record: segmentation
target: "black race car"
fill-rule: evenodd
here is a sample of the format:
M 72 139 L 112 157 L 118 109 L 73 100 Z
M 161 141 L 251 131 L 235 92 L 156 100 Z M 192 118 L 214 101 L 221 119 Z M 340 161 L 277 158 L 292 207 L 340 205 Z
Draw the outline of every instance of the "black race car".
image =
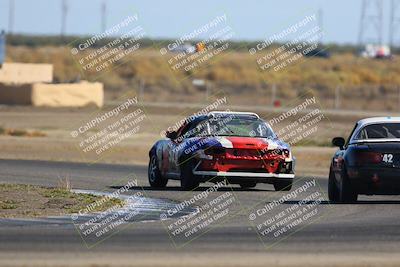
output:
M 363 119 L 357 122 L 347 141 L 341 137 L 336 137 L 332 140 L 332 144 L 339 147 L 339 150 L 335 153 L 330 167 L 328 191 L 330 201 L 346 203 L 358 201 L 357 200 L 359 194 L 373 195 L 383 194 L 385 195 L 400 194 L 400 117 L 379 117 Z

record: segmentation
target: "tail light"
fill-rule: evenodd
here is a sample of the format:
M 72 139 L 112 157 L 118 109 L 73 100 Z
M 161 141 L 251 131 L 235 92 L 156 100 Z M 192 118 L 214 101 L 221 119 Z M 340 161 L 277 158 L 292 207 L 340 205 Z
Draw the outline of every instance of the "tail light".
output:
M 382 154 L 377 152 L 356 152 L 355 157 L 355 161 L 357 165 L 370 164 L 377 164 L 382 162 Z

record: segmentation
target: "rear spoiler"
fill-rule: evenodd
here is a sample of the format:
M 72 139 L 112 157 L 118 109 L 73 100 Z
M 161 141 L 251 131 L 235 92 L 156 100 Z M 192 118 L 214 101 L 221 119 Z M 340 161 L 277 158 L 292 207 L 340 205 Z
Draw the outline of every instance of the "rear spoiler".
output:
M 369 139 L 355 140 L 350 143 L 350 144 L 367 143 L 385 143 L 396 142 L 400 142 L 400 138 L 384 138 L 380 139 Z

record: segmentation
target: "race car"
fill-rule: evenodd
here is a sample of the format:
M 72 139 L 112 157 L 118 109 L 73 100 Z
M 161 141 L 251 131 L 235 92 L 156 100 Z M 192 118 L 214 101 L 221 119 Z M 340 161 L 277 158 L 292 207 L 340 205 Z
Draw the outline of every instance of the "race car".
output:
M 373 195 L 376 194 L 400 194 L 400 117 L 378 117 L 364 119 L 357 122 L 347 141 L 341 137 L 334 137 L 331 144 L 340 148 L 334 155 L 331 163 L 329 175 L 328 191 L 329 199 L 336 202 L 356 202 L 359 194 Z
M 202 115 L 192 116 L 184 120 L 183 124 L 175 131 L 166 131 L 166 139 L 160 140 L 155 143 L 149 152 L 150 159 L 148 169 L 148 177 L 151 187 L 165 187 L 169 179 L 180 180 L 181 186 L 184 190 L 191 190 L 199 186 L 200 182 L 219 182 L 224 181 L 231 184 L 238 184 L 243 188 L 250 188 L 255 187 L 257 183 L 269 183 L 274 185 L 275 190 L 286 191 L 291 189 L 294 173 L 295 160 L 292 155 L 289 145 L 278 139 L 268 123 L 262 120 L 257 114 L 245 112 L 212 112 Z

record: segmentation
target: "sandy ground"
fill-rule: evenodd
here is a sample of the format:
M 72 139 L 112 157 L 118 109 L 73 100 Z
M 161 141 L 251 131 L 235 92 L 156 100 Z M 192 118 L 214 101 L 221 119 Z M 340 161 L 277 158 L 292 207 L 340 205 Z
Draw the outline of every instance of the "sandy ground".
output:
M 148 153 L 156 137 L 148 135 L 142 135 L 136 137 L 132 140 L 123 143 L 100 158 L 93 155 L 83 156 L 73 140 L 64 139 L 60 139 L 53 137 L 35 138 L 0 136 L 0 158 L 7 159 L 28 159 L 58 161 L 83 162 L 93 163 L 94 162 L 124 164 L 131 164 L 148 165 Z M 293 153 L 297 160 L 296 170 L 301 175 L 326 175 L 329 167 L 331 157 L 336 149 L 327 147 L 293 147 Z
M 73 267 L 102 266 L 106 267 L 117 266 L 121 267 L 125 266 L 148 267 L 152 266 L 195 267 L 213 266 L 217 267 L 246 266 L 268 266 L 291 267 L 309 266 L 310 267 L 318 266 L 331 267 L 367 267 L 372 266 L 393 267 L 398 266 L 400 256 L 391 254 L 385 255 L 384 253 L 374 254 L 339 254 L 335 253 L 331 254 L 294 254 L 280 253 L 282 254 L 254 253 L 217 253 L 213 254 L 209 253 L 200 254 L 196 253 L 138 253 L 132 252 L 131 254 L 121 253 L 104 253 L 100 255 L 96 253 L 91 254 L 61 253 L 52 254 L 52 255 L 40 253 L 25 253 L 22 257 L 20 254 L 4 253 L 0 253 L 3 267 L 20 267 L 24 266 L 39 267 L 51 266 L 56 267 L 62 267 L 66 266 Z
M 145 108 L 147 118 L 140 126 L 140 131 L 134 135 L 124 140 L 100 155 L 93 153 L 84 153 L 79 146 L 80 138 L 71 138 L 71 132 L 88 121 L 102 111 L 91 109 L 55 109 L 20 107 L 4 107 L 0 108 L 0 127 L 33 131 L 37 131 L 47 136 L 43 137 L 21 137 L 0 135 L 0 158 L 7 159 L 30 159 L 93 163 L 94 162 L 129 164 L 139 164 L 146 165 L 148 161 L 148 152 L 154 142 L 162 138 L 161 132 L 170 126 L 175 124 L 187 114 L 191 114 L 193 110 L 183 109 Z M 326 175 L 330 163 L 330 159 L 336 148 L 315 146 L 309 144 L 305 146 L 293 146 L 293 154 L 298 159 L 297 172 L 301 175 Z M 319 130 L 312 137 L 311 142 L 321 142 L 328 144 L 332 137 L 341 135 L 346 136 L 354 123 L 347 115 L 345 120 L 342 116 L 332 117 L 320 123 Z

